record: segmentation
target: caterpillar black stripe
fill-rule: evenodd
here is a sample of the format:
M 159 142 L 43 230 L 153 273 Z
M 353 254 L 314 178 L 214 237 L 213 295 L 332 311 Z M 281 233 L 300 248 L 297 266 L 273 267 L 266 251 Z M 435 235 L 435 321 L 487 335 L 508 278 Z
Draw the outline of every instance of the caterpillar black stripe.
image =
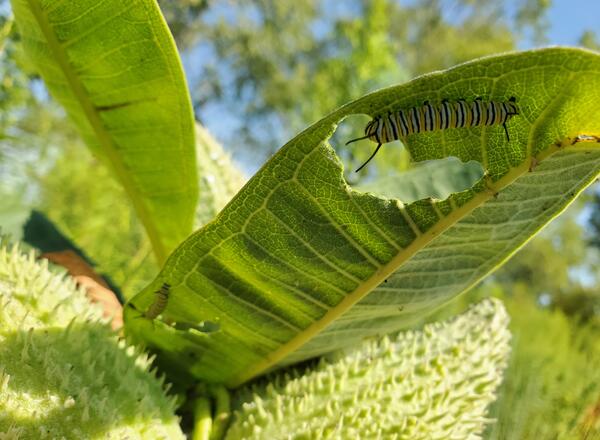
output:
M 506 123 L 514 116 L 519 114 L 519 109 L 516 103 L 516 98 L 512 97 L 507 102 L 487 101 L 478 98 L 471 102 L 460 100 L 455 102 L 443 101 L 438 105 L 433 105 L 428 102 L 419 107 L 414 107 L 407 110 L 400 110 L 375 117 L 365 126 L 365 136 L 350 140 L 347 144 L 367 138 L 378 144 L 374 152 L 356 171 L 360 171 L 377 153 L 382 144 L 399 139 L 403 140 L 409 135 L 423 132 L 468 127 L 502 125 L 506 133 L 507 141 L 511 141 Z
M 171 286 L 167 283 L 163 283 L 160 289 L 155 292 L 155 299 L 154 303 L 150 305 L 144 314 L 145 317 L 149 319 L 154 319 L 162 313 L 165 309 L 167 305 Z

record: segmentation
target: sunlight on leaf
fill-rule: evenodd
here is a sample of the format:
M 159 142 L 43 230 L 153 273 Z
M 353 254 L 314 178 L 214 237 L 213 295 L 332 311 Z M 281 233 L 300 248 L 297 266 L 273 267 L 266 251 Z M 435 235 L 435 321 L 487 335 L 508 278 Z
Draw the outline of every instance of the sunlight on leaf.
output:
M 151 240 L 156 255 L 160 263 L 191 232 L 198 191 L 197 173 L 195 163 L 193 120 L 190 99 L 175 45 L 156 3 L 148 0 L 120 1 L 115 0 L 66 2 L 41 0 L 13 0 L 12 5 L 25 50 L 38 70 L 54 98 L 62 104 L 91 149 L 110 167 L 126 190 Z
M 172 254 L 156 280 L 132 300 L 126 311 L 128 332 L 156 348 L 163 365 L 200 379 L 237 386 L 264 372 L 357 343 L 367 336 L 388 333 L 410 325 L 470 287 L 506 259 L 571 202 L 600 173 L 600 55 L 585 50 L 554 48 L 485 58 L 418 78 L 406 84 L 381 90 L 346 105 L 314 124 L 284 146 L 246 185 L 213 221 L 190 237 Z M 426 102 L 479 98 L 502 101 L 516 96 L 521 113 L 509 122 L 510 142 L 501 126 L 454 129 L 409 136 L 407 146 L 414 160 L 425 161 L 455 156 L 463 162 L 477 161 L 486 174 L 471 187 L 444 200 L 424 199 L 409 203 L 354 191 L 343 179 L 343 168 L 327 141 L 341 121 L 350 115 L 362 113 L 374 116 L 392 110 L 411 108 Z M 172 286 L 169 302 L 160 320 L 134 319 L 152 303 L 155 291 L 166 281 Z M 169 323 L 198 323 L 206 321 L 218 323 L 220 330 L 210 333 L 178 330 Z

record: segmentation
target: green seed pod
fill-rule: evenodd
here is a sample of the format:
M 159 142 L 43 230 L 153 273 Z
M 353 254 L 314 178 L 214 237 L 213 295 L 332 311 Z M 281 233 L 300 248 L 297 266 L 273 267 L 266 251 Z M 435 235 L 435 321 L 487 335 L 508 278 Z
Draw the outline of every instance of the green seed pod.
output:
M 509 353 L 508 315 L 499 300 L 485 300 L 451 321 L 426 325 L 422 331 L 407 331 L 393 337 L 365 343 L 355 351 L 340 353 L 322 361 L 315 369 L 270 377 L 270 384 L 256 385 L 241 393 L 235 419 L 226 439 L 286 439 L 290 438 L 315 439 L 327 438 L 340 439 L 360 438 L 379 439 L 478 439 L 490 420 L 486 418 L 487 407 L 495 398 L 495 392 L 501 381 Z
M 175 414 L 175 399 L 167 397 L 163 389 L 163 379 L 159 380 L 149 370 L 151 360 L 118 337 L 101 317 L 101 312 L 87 300 L 83 292 L 77 288 L 72 280 L 49 270 L 45 260 L 36 261 L 34 253 L 23 254 L 16 245 L 11 249 L 0 244 L 0 438 L 37 439 L 143 439 L 184 439 Z

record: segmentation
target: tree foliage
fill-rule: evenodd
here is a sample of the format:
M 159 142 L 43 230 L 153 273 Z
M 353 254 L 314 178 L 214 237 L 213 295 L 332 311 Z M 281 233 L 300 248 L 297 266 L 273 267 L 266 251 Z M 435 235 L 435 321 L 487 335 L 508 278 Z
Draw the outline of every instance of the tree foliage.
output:
M 339 5 L 311 0 L 306 2 L 254 0 L 239 6 L 222 6 L 212 11 L 216 18 L 207 22 L 200 31 L 209 46 L 226 67 L 205 66 L 197 76 L 192 72 L 191 85 L 198 116 L 201 120 L 210 117 L 211 104 L 217 99 L 230 104 L 225 109 L 242 122 L 233 119 L 229 137 L 224 140 L 241 156 L 245 153 L 236 148 L 241 138 L 243 147 L 271 151 L 308 124 L 341 105 L 367 92 L 402 81 L 422 73 L 445 68 L 481 56 L 514 49 L 520 36 L 527 32 L 542 36 L 544 28 L 544 14 L 550 3 L 543 0 L 519 2 L 515 15 L 511 15 L 503 3 L 492 0 L 474 2 L 461 0 L 423 0 L 407 3 L 390 0 L 353 0 Z M 352 158 L 356 147 L 346 147 L 337 151 L 344 158 Z M 403 156 L 386 152 L 392 159 L 391 166 L 397 165 Z M 339 139 L 347 139 L 347 131 L 342 131 Z M 382 171 L 390 169 L 380 164 Z

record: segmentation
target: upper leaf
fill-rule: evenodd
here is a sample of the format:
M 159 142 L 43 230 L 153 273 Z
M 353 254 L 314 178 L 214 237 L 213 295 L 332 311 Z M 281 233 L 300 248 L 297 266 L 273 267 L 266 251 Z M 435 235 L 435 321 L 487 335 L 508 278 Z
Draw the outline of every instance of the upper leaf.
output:
M 340 108 L 290 141 L 259 171 L 213 221 L 189 238 L 169 259 L 156 280 L 134 299 L 126 311 L 129 330 L 158 348 L 164 362 L 202 379 L 234 386 L 275 367 L 303 360 L 361 340 L 365 336 L 387 333 L 408 325 L 470 287 L 514 252 L 596 178 L 600 170 L 600 55 L 581 50 L 555 48 L 485 58 L 418 78 L 409 83 L 375 92 Z M 452 129 L 408 136 L 407 148 L 416 161 L 456 156 L 463 162 L 478 161 L 486 174 L 469 189 L 450 195 L 446 200 L 422 199 L 409 204 L 355 191 L 344 182 L 341 165 L 327 141 L 340 121 L 351 114 L 364 113 L 374 116 L 391 110 L 406 109 L 428 102 L 479 98 L 502 101 L 516 96 L 521 113 L 509 122 L 510 142 L 501 126 Z M 132 319 L 154 302 L 154 292 L 165 281 L 173 286 L 163 320 Z M 203 321 L 216 322 L 220 330 L 208 333 Z
M 129 195 L 149 235 L 159 263 L 191 232 L 198 190 L 194 143 L 193 117 L 185 80 L 174 42 L 155 2 L 150 0 L 134 0 L 126 2 L 117 0 L 64 2 L 47 0 L 13 0 L 12 5 L 26 51 L 54 97 L 60 102 L 77 125 L 90 148 L 111 167 Z

